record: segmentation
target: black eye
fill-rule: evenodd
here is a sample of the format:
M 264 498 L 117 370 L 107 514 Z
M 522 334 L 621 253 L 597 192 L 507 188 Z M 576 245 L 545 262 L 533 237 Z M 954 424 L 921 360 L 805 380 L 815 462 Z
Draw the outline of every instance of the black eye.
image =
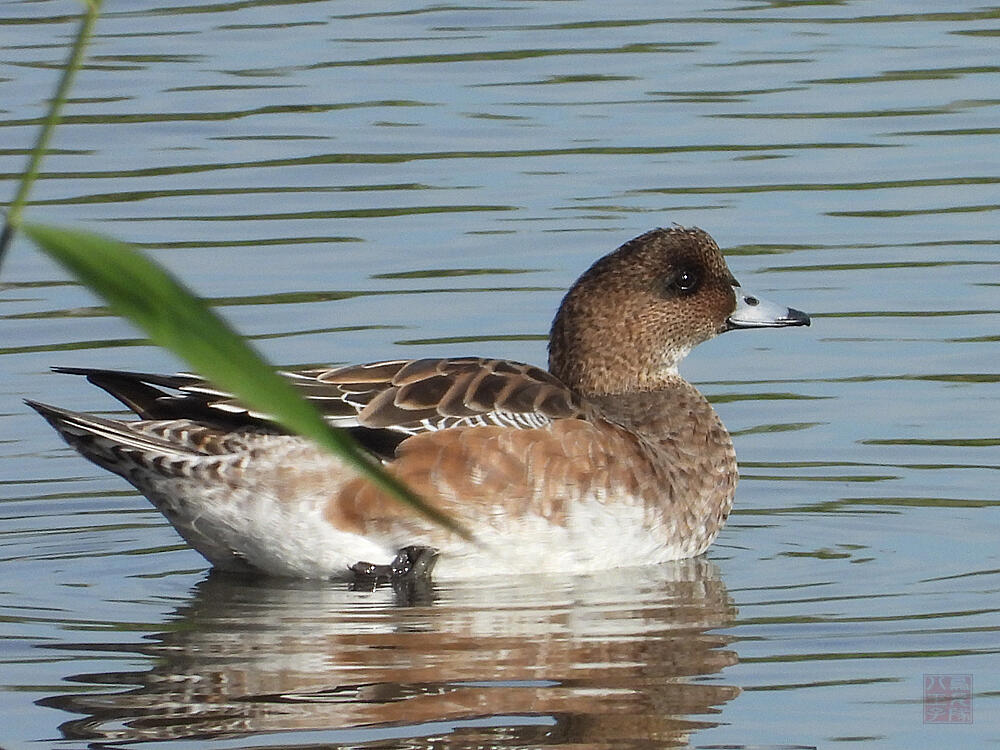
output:
M 690 270 L 685 269 L 678 272 L 673 278 L 671 286 L 676 290 L 682 293 L 689 293 L 694 290 L 698 283 L 698 277 L 696 273 Z

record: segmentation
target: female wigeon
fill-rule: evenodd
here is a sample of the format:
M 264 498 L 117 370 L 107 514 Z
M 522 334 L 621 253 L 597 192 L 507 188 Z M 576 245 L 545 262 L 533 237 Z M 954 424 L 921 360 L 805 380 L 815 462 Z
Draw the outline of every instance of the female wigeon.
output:
M 59 371 L 85 375 L 139 415 L 135 422 L 106 419 L 30 402 L 79 453 L 138 487 L 192 546 L 217 568 L 294 577 L 341 577 L 354 574 L 401 575 L 413 568 L 426 572 L 437 561 L 435 577 L 538 571 L 573 573 L 699 556 L 712 542 L 729 516 L 738 475 L 732 439 L 707 400 L 677 373 L 678 364 L 696 344 L 733 329 L 810 325 L 809 316 L 745 293 L 732 276 L 715 241 L 701 229 L 674 227 L 644 233 L 596 262 L 568 291 L 551 327 L 548 370 L 506 360 L 471 358 L 400 360 L 287 374 L 334 424 L 347 429 L 396 476 L 474 533 L 475 543 L 458 538 L 385 495 L 306 439 L 287 434 L 198 377 L 68 368 Z

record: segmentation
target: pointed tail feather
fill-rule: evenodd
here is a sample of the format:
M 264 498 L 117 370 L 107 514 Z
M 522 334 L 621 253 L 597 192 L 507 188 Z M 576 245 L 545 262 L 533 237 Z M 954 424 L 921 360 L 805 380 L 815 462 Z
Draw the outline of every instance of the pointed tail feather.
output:
M 174 457 L 191 456 L 200 453 L 192 447 L 132 429 L 133 423 L 99 417 L 64 409 L 39 402 L 25 399 L 25 403 L 34 409 L 53 426 L 66 442 L 86 457 L 111 470 L 116 471 L 108 462 L 118 463 L 122 451 L 134 451 Z

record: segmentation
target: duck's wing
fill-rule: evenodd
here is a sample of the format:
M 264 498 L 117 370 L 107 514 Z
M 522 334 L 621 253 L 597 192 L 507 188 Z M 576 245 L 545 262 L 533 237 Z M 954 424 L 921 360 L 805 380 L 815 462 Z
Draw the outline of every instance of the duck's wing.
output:
M 394 432 L 403 436 L 461 426 L 494 425 L 518 428 L 537 428 L 554 420 L 583 416 L 583 407 L 578 397 L 547 371 L 534 366 L 505 360 L 474 358 L 455 358 L 388 361 L 330 369 L 316 369 L 283 373 L 334 426 Z M 191 374 L 162 375 L 86 368 L 54 368 L 59 372 L 82 375 L 118 399 L 144 420 L 200 420 L 231 428 L 272 425 L 271 415 L 245 407 L 230 394 Z

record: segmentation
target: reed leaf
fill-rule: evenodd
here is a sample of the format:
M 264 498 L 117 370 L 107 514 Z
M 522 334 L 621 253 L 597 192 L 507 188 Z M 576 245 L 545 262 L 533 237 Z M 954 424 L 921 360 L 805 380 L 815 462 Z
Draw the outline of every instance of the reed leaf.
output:
M 107 302 L 112 310 L 144 330 L 153 342 L 173 352 L 215 385 L 232 393 L 246 406 L 267 414 L 290 431 L 311 439 L 352 466 L 376 485 L 437 523 L 469 540 L 472 536 L 461 525 L 426 502 L 384 470 L 345 433 L 328 425 L 321 415 L 240 336 L 201 299 L 193 294 L 177 279 L 135 249 L 119 241 L 90 232 L 65 229 L 28 222 L 21 227 L 39 248 L 69 270 L 73 275 Z
M 82 64 L 85 49 L 93 33 L 93 29 L 100 12 L 102 0 L 84 0 L 85 11 L 73 45 L 59 79 L 55 93 L 50 102 L 49 108 L 29 156 L 28 164 L 21 176 L 15 196 L 8 208 L 6 217 L 0 235 L 0 267 L 10 245 L 15 229 L 19 226 L 23 209 L 31 189 L 39 173 L 41 162 L 60 117 L 61 110 L 66 100 L 76 74 Z

